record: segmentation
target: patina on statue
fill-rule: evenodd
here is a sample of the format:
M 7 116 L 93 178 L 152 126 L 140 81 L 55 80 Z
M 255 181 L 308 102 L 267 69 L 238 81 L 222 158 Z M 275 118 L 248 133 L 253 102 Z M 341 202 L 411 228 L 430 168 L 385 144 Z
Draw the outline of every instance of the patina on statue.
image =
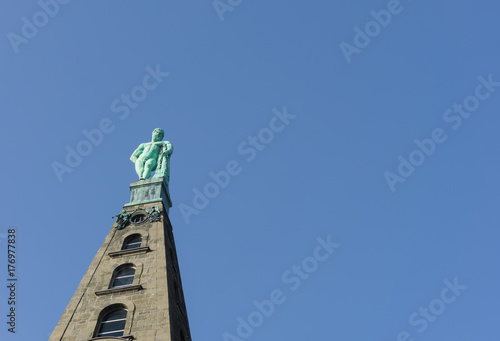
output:
M 155 171 L 153 178 L 165 178 L 166 182 L 168 183 L 170 175 L 170 157 L 173 151 L 173 145 L 168 141 L 161 141 L 164 136 L 164 131 L 160 128 L 156 128 L 152 134 L 152 141 L 147 143 L 142 143 L 133 153 L 130 159 L 135 165 L 135 169 L 140 179 L 142 180 L 150 178 L 152 172 Z

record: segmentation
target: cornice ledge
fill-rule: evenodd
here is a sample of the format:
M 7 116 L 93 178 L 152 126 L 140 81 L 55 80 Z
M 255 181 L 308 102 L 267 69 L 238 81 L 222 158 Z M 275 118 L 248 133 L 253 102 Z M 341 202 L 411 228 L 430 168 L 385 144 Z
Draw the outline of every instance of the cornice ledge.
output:
M 129 285 L 121 287 L 114 288 L 97 291 L 95 291 L 95 295 L 100 296 L 108 294 L 123 292 L 137 290 L 141 290 L 143 289 L 142 285 L 138 284 L 140 285 Z
M 133 248 L 135 249 L 122 250 L 110 252 L 107 254 L 111 257 L 115 257 L 137 253 L 146 253 L 152 250 L 148 247 L 150 246 L 144 246 L 146 247 Z
M 116 340 L 133 340 L 135 336 L 131 335 L 123 335 L 125 336 L 117 337 L 109 337 L 111 336 L 103 337 L 97 337 L 86 340 L 87 341 L 97 341 Z

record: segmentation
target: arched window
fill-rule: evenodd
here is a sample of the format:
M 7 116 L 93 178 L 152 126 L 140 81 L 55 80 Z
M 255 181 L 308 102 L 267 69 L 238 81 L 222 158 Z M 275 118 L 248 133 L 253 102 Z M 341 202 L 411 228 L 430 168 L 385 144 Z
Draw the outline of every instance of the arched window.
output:
M 127 314 L 127 310 L 122 307 L 113 309 L 102 316 L 99 322 L 99 326 L 97 330 L 96 337 L 115 337 L 123 336 L 124 332 Z
M 142 240 L 142 236 L 139 234 L 134 234 L 129 236 L 125 239 L 125 240 L 123 244 L 122 250 L 125 250 L 138 248 L 141 246 Z
M 146 221 L 147 218 L 145 214 L 136 214 L 130 218 L 130 221 L 135 224 L 139 224 L 145 221 Z
M 113 276 L 111 283 L 110 288 L 114 288 L 129 285 L 133 283 L 133 281 L 135 273 L 135 268 L 132 264 L 127 264 L 116 269 Z

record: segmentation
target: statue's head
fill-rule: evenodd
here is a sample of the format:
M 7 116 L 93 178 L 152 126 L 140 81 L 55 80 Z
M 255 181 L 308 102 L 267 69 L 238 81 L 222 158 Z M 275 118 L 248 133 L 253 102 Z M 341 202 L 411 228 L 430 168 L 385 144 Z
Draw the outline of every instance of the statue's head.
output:
M 152 137 L 154 141 L 160 141 L 162 140 L 164 136 L 164 132 L 163 129 L 159 128 L 155 128 L 152 134 Z

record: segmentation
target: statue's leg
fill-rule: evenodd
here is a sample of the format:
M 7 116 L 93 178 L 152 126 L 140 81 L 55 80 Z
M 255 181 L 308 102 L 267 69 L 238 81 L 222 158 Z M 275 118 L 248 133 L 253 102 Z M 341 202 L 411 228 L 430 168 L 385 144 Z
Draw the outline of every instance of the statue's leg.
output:
M 156 165 L 156 160 L 154 159 L 150 159 L 145 162 L 143 173 L 143 179 L 149 179 L 149 178 L 151 175 L 152 170 L 155 169 Z
M 144 163 L 139 160 L 138 159 L 135 163 L 135 168 L 136 172 L 140 179 L 145 179 L 142 176 L 142 175 L 144 171 Z

